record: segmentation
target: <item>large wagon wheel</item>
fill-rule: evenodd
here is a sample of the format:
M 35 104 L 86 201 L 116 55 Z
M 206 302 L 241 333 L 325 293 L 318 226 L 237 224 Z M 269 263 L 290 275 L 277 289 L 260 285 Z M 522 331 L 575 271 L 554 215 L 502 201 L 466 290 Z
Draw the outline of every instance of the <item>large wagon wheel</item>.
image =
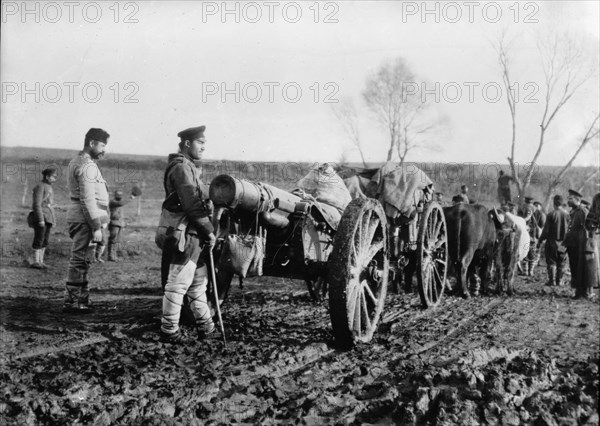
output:
M 427 203 L 421 217 L 418 237 L 417 256 L 417 275 L 419 291 L 422 303 L 424 307 L 436 307 L 441 301 L 445 287 L 447 271 L 447 229 L 443 211 L 439 204 L 435 202 Z
M 347 207 L 342 217 L 333 242 L 333 249 L 328 260 L 329 305 L 333 331 L 336 340 L 341 346 L 348 347 L 357 342 L 367 342 L 371 340 L 383 310 L 389 275 L 389 263 L 387 221 L 381 204 L 377 200 L 361 198 L 352 201 Z

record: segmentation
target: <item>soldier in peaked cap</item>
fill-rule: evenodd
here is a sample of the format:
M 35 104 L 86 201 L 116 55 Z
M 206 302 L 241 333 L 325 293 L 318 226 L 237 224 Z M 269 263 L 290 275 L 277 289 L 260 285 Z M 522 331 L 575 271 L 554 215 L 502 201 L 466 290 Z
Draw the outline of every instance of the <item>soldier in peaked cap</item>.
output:
M 215 245 L 216 239 L 210 218 L 211 212 L 207 202 L 208 192 L 201 179 L 201 173 L 198 165 L 204 151 L 206 140 L 204 135 L 205 125 L 186 129 L 178 133 L 180 140 L 178 153 L 170 154 L 164 176 L 164 185 L 166 198 L 162 205 L 163 211 L 160 218 L 175 217 L 175 223 L 168 227 L 162 245 L 163 251 L 162 266 L 165 270 L 162 277 L 165 282 L 162 310 L 161 331 L 163 342 L 182 343 L 182 338 L 179 332 L 179 320 L 186 295 L 197 326 L 200 338 L 204 338 L 215 330 L 206 295 L 208 279 L 208 271 L 201 254 L 203 247 L 210 249 Z
M 63 310 L 68 313 L 86 313 L 92 310 L 89 300 L 88 272 L 91 261 L 88 257 L 88 248 L 90 244 L 102 242 L 103 236 L 102 231 L 108 223 L 108 204 L 109 200 L 107 185 L 96 162 L 104 156 L 107 143 L 110 135 L 104 130 L 99 128 L 92 128 L 85 134 L 83 150 L 69 163 L 68 184 L 71 202 L 67 214 L 67 220 L 69 227 L 69 235 L 73 241 L 68 269 Z
M 206 142 L 205 138 L 204 133 L 206 126 L 200 126 L 196 127 L 189 128 L 181 131 L 176 135 L 181 139 L 182 142 L 187 140 L 188 141 L 200 140 L 201 141 Z
M 584 261 L 583 254 L 586 237 L 585 224 L 587 214 L 587 210 L 581 207 L 581 201 L 582 195 L 577 191 L 570 189 L 568 192 L 568 204 L 571 208 L 570 215 L 570 225 L 564 240 L 564 245 L 566 246 L 569 259 L 569 265 L 571 272 L 571 286 L 575 291 L 575 298 L 587 297 L 588 290 L 584 284 L 583 275 Z

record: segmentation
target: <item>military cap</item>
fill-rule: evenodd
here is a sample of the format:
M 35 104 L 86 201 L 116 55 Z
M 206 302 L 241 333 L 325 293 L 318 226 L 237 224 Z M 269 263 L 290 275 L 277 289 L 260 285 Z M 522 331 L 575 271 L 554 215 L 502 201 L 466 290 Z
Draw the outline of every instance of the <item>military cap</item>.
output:
M 453 195 L 452 202 L 464 202 L 464 198 L 460 195 L 455 195 L 454 197 Z
M 534 199 L 530 196 L 525 196 L 527 197 L 524 197 L 525 202 L 527 203 L 531 203 L 533 200 Z
M 85 137 L 86 142 L 90 140 L 94 140 L 100 142 L 102 142 L 106 144 L 108 139 L 110 136 L 105 130 L 98 128 L 90 128 L 86 134 Z
M 183 141 L 186 140 L 192 141 L 193 140 L 200 139 L 205 140 L 204 133 L 206 126 L 202 125 L 203 126 L 189 128 L 181 131 L 176 135 Z
M 569 195 L 575 196 L 580 198 L 584 197 L 580 193 L 572 189 L 569 189 L 568 192 Z
M 587 200 L 581 200 L 581 204 L 586 205 L 584 206 L 589 206 L 590 204 L 591 203 Z

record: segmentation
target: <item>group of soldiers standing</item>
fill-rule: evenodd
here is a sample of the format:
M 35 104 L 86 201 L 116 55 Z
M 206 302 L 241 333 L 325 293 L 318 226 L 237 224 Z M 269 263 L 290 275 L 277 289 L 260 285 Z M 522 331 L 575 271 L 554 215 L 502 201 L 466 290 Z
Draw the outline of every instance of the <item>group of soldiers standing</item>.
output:
M 562 195 L 553 196 L 553 210 L 547 214 L 543 210 L 542 204 L 531 197 L 525 197 L 522 205 L 518 207 L 510 201 L 510 193 L 499 185 L 498 195 L 503 208 L 525 219 L 529 231 L 530 247 L 526 257 L 518 266 L 521 274 L 527 276 L 534 276 L 540 257 L 540 252 L 543 244 L 548 278 L 546 285 L 551 287 L 563 285 L 563 279 L 568 261 L 571 278 L 571 287 L 575 290 L 574 298 L 594 298 L 593 288 L 598 286 L 600 275 L 598 261 L 598 238 L 600 234 L 600 193 L 595 195 L 592 206 L 577 190 L 569 189 L 566 204 Z
M 498 200 L 503 210 L 524 218 L 529 232 L 529 250 L 525 258 L 517 266 L 520 274 L 526 276 L 534 276 L 540 259 L 540 254 L 543 245 L 548 278 L 546 285 L 551 287 L 563 285 L 567 264 L 571 275 L 571 286 L 574 290 L 574 298 L 594 298 L 592 289 L 599 286 L 600 272 L 598 249 L 600 245 L 600 192 L 594 196 L 592 203 L 588 202 L 577 190 L 569 189 L 566 204 L 563 195 L 553 196 L 553 210 L 546 214 L 541 203 L 528 196 L 524 197 L 522 205 L 513 204 L 510 184 L 514 179 L 500 170 L 498 180 Z M 453 204 L 472 204 L 476 202 L 469 197 L 467 185 L 462 185 L 460 192 L 451 199 Z M 435 200 L 444 205 L 443 193 L 437 191 Z
M 200 163 L 206 140 L 204 136 L 205 125 L 186 129 L 177 134 L 180 139 L 178 152 L 170 155 L 164 181 L 166 196 L 162 212 L 185 223 L 182 233 L 175 235 L 171 226 L 164 242 L 162 260 L 163 294 L 161 329 L 162 339 L 172 343 L 179 343 L 182 339 L 179 330 L 179 321 L 185 297 L 196 322 L 200 337 L 208 337 L 215 329 L 206 295 L 208 276 L 203 254 L 205 248 L 211 251 L 216 242 L 211 221 L 211 212 L 206 200 L 208 195 L 207 188 L 201 180 Z M 85 135 L 83 149 L 69 163 L 67 179 L 70 202 L 67 213 L 68 231 L 72 244 L 65 286 L 63 312 L 80 314 L 91 312 L 93 308 L 89 295 L 89 269 L 92 262 L 103 262 L 104 237 L 108 228 L 108 260 L 117 261 L 117 245 L 124 222 L 121 208 L 136 196 L 133 191 L 129 200 L 124 200 L 122 190 L 115 191 L 113 199 L 109 200 L 108 187 L 97 163 L 104 155 L 110 135 L 104 129 L 92 128 Z M 57 180 L 58 170 L 50 166 L 42 171 L 43 181 L 33 189 L 33 210 L 27 219 L 34 232 L 32 268 L 45 268 L 44 254 L 55 219 L 52 184 Z

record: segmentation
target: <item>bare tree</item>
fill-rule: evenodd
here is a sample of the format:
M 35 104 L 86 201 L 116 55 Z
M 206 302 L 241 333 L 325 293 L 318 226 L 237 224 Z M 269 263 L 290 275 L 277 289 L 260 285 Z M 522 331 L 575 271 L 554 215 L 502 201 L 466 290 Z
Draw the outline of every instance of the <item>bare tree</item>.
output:
M 358 124 L 358 118 L 355 106 L 351 99 L 347 98 L 342 100 L 336 104 L 332 104 L 332 110 L 342 127 L 354 146 L 359 152 L 364 167 L 367 168 L 367 164 L 362 147 L 360 134 Z M 345 160 L 348 154 L 345 152 L 342 154 Z
M 548 36 L 539 36 L 538 45 L 544 77 L 541 88 L 544 92 L 543 110 L 539 126 L 540 130 L 536 150 L 530 162 L 532 166 L 527 168 L 524 176 L 519 176 L 515 159 L 515 148 L 517 144 L 517 131 L 516 127 L 517 105 L 511 72 L 510 44 L 507 40 L 506 33 L 502 33 L 495 46 L 506 92 L 512 123 L 511 153 L 508 159 L 519 194 L 522 198 L 531 182 L 536 163 L 545 146 L 548 129 L 564 106 L 570 101 L 573 96 L 597 71 L 594 60 L 590 60 L 590 52 L 584 48 L 584 44 L 570 35 L 553 33 Z M 572 161 L 576 158 L 581 149 L 577 149 Z M 571 160 L 565 171 L 573 164 Z
M 561 182 L 564 176 L 580 153 L 590 142 L 598 137 L 600 129 L 598 125 L 600 117 L 600 114 L 597 114 L 589 126 L 585 134 L 580 141 L 578 147 L 569 160 L 558 173 L 549 183 L 548 189 L 546 193 L 546 198 L 545 202 L 546 206 L 549 206 L 550 200 L 556 189 Z M 595 172 L 590 179 L 584 182 L 583 186 L 595 176 Z
M 577 190 L 577 191 L 581 193 L 583 192 L 586 185 L 593 180 L 596 176 L 600 174 L 600 169 L 598 168 L 596 168 L 593 173 L 590 174 L 580 186 Z
M 396 154 L 402 163 L 410 151 L 425 142 L 423 136 L 437 127 L 439 123 L 437 118 L 430 117 L 429 104 L 422 99 L 421 86 L 416 81 L 416 77 L 403 58 L 397 58 L 383 64 L 374 74 L 367 79 L 366 87 L 362 94 L 366 105 L 389 134 L 389 145 L 387 155 L 387 161 L 391 161 Z

